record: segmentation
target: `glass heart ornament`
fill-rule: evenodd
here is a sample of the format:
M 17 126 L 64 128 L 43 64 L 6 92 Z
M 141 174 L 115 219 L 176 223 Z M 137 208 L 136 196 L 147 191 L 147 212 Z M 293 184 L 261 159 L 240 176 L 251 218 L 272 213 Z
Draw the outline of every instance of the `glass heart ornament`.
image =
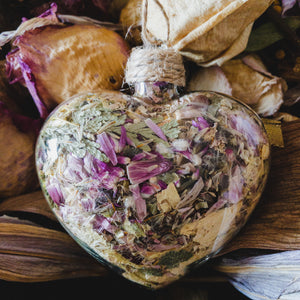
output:
M 129 280 L 151 288 L 160 288 L 184 276 L 189 270 L 213 257 L 231 240 L 247 221 L 262 193 L 268 176 L 270 150 L 267 135 L 262 122 L 254 111 L 239 101 L 226 95 L 208 91 L 200 91 L 182 94 L 181 81 L 169 79 L 167 70 L 158 72 L 159 77 L 128 80 L 135 93 L 130 95 L 114 91 L 89 92 L 77 95 L 59 105 L 47 119 L 40 133 L 36 148 L 36 165 L 41 187 L 49 204 L 57 218 L 66 230 L 85 250 L 102 263 L 110 267 Z M 160 60 L 170 59 L 170 55 L 161 55 Z M 181 61 L 180 55 L 176 60 Z

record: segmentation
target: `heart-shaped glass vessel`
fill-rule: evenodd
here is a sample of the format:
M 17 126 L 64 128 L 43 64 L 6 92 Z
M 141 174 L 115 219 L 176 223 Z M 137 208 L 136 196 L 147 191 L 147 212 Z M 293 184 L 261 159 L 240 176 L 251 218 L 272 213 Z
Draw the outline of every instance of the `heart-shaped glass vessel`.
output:
M 72 236 L 95 258 L 119 271 L 123 276 L 137 283 L 153 288 L 161 287 L 183 276 L 189 269 L 216 254 L 243 226 L 256 205 L 265 185 L 269 166 L 269 144 L 262 122 L 250 108 L 227 96 L 211 92 L 197 92 L 154 105 L 144 98 L 108 91 L 98 93 L 88 93 L 76 96 L 57 107 L 44 124 L 37 143 L 36 154 L 36 163 L 41 186 L 50 205 L 58 219 Z M 137 91 L 152 89 L 152 95 L 174 97 L 174 87 L 163 83 L 152 85 L 138 85 Z

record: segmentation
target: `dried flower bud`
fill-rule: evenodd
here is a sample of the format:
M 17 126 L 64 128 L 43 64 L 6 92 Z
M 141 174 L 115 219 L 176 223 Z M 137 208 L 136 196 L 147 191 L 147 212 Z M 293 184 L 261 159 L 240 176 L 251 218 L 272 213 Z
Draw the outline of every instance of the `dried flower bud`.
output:
M 205 90 L 209 90 L 218 92 L 223 93 L 228 95 L 232 95 L 232 88 L 227 78 L 221 68 L 222 67 L 214 66 L 213 67 L 203 68 L 199 69 L 195 74 L 193 74 L 188 84 L 188 90 L 190 91 Z

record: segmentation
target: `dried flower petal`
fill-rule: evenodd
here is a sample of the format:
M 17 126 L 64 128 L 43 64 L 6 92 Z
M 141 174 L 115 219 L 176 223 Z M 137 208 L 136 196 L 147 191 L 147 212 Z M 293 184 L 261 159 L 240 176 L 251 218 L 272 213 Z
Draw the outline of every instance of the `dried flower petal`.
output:
M 267 299 L 289 299 L 294 300 L 299 299 L 300 289 L 299 273 L 300 265 L 300 251 L 288 251 L 271 254 L 243 256 L 233 255 L 223 258 L 220 263 L 215 268 L 230 277 L 230 282 L 242 293 L 254 300 Z
M 147 214 L 147 210 L 146 203 L 142 196 L 141 197 L 139 186 L 138 184 L 134 184 L 129 187 L 133 197 L 138 218 L 141 221 L 145 218 Z
M 201 130 L 209 127 L 209 125 L 207 121 L 202 117 L 198 117 L 197 120 L 193 120 L 192 123 L 193 126 L 199 129 L 200 132 Z
M 118 160 L 114 149 L 114 145 L 113 145 L 109 136 L 104 132 L 97 136 L 97 141 L 100 145 L 100 149 L 105 153 L 110 160 L 111 162 L 114 166 L 117 164 Z
M 282 0 L 282 14 L 283 16 L 292 15 L 298 15 L 297 13 L 295 14 L 294 9 L 296 12 L 298 7 L 298 12 L 299 12 L 300 4 L 299 0 Z
M 102 187 L 109 190 L 113 190 L 116 188 L 116 184 L 119 182 L 121 177 L 124 176 L 124 171 L 122 168 L 110 166 L 110 165 L 103 162 L 97 159 L 94 159 L 94 163 L 95 167 L 93 176 L 99 181 L 100 185 L 100 187 Z
M 192 77 L 189 82 L 188 85 L 187 89 L 190 91 L 194 91 L 205 90 L 214 91 L 230 95 L 232 95 L 232 89 L 230 84 L 227 78 L 221 68 L 222 67 L 215 66 L 211 66 L 213 67 L 202 68 L 197 71 Z
M 53 202 L 57 204 L 57 205 L 61 205 L 64 204 L 64 199 L 59 183 L 56 179 L 52 179 L 49 184 L 48 184 L 46 188 Z
M 0 36 L 0 48 L 6 44 L 7 43 L 19 36 L 23 35 L 26 31 L 36 29 L 34 28 L 42 27 L 48 25 L 56 25 L 61 24 L 56 15 L 57 9 L 57 5 L 53 2 L 50 7 L 50 9 L 48 9 L 42 13 L 42 14 L 37 17 L 28 20 L 25 18 L 22 19 L 22 23 L 20 25 L 15 31 L 5 32 L 1 33 Z M 47 7 L 49 6 L 48 4 Z
M 96 215 L 93 222 L 93 227 L 97 232 L 101 232 L 103 229 L 111 233 L 114 233 L 117 229 L 117 227 L 111 224 L 111 223 L 108 219 L 101 215 Z
M 283 102 L 283 93 L 286 89 L 286 84 L 284 80 L 270 74 L 264 66 L 259 57 L 255 56 L 247 56 L 241 60 L 237 59 L 228 62 L 223 65 L 222 69 L 227 77 L 232 86 L 232 95 L 238 98 L 248 104 L 253 106 L 254 109 L 260 114 L 264 116 L 269 116 L 274 114 L 280 107 Z
M 164 133 L 160 127 L 156 124 L 149 118 L 148 117 L 145 121 L 146 125 L 159 137 L 165 141 L 167 141 L 167 139 Z
M 154 158 L 145 160 L 133 161 L 127 166 L 127 174 L 129 179 L 132 184 L 138 184 L 143 182 L 149 179 L 162 173 L 166 172 L 172 167 L 172 163 L 169 161 L 161 157 L 157 156 Z

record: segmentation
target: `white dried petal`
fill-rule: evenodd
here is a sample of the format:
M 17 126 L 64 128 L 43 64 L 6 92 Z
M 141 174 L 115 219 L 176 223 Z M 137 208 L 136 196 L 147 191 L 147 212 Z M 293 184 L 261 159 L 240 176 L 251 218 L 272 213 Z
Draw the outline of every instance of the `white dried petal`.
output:
M 181 151 L 185 151 L 187 150 L 189 146 L 189 142 L 187 140 L 181 139 L 177 139 L 172 142 L 172 145 L 176 150 Z
M 253 300 L 264 299 L 277 299 L 294 300 L 299 299 L 300 291 L 300 282 L 299 278 L 300 266 L 300 251 L 293 250 L 295 251 L 288 251 L 272 254 L 268 254 L 257 256 L 250 256 L 242 258 L 231 256 L 223 258 L 220 264 L 216 266 L 216 269 L 226 274 L 230 278 L 230 282 L 241 292 Z
M 230 84 L 227 78 L 221 68 L 217 66 L 212 66 L 214 67 L 201 68 L 196 72 L 192 76 L 189 82 L 187 87 L 188 91 L 195 91 L 206 90 L 218 92 L 223 93 L 228 95 L 232 95 L 232 89 Z

